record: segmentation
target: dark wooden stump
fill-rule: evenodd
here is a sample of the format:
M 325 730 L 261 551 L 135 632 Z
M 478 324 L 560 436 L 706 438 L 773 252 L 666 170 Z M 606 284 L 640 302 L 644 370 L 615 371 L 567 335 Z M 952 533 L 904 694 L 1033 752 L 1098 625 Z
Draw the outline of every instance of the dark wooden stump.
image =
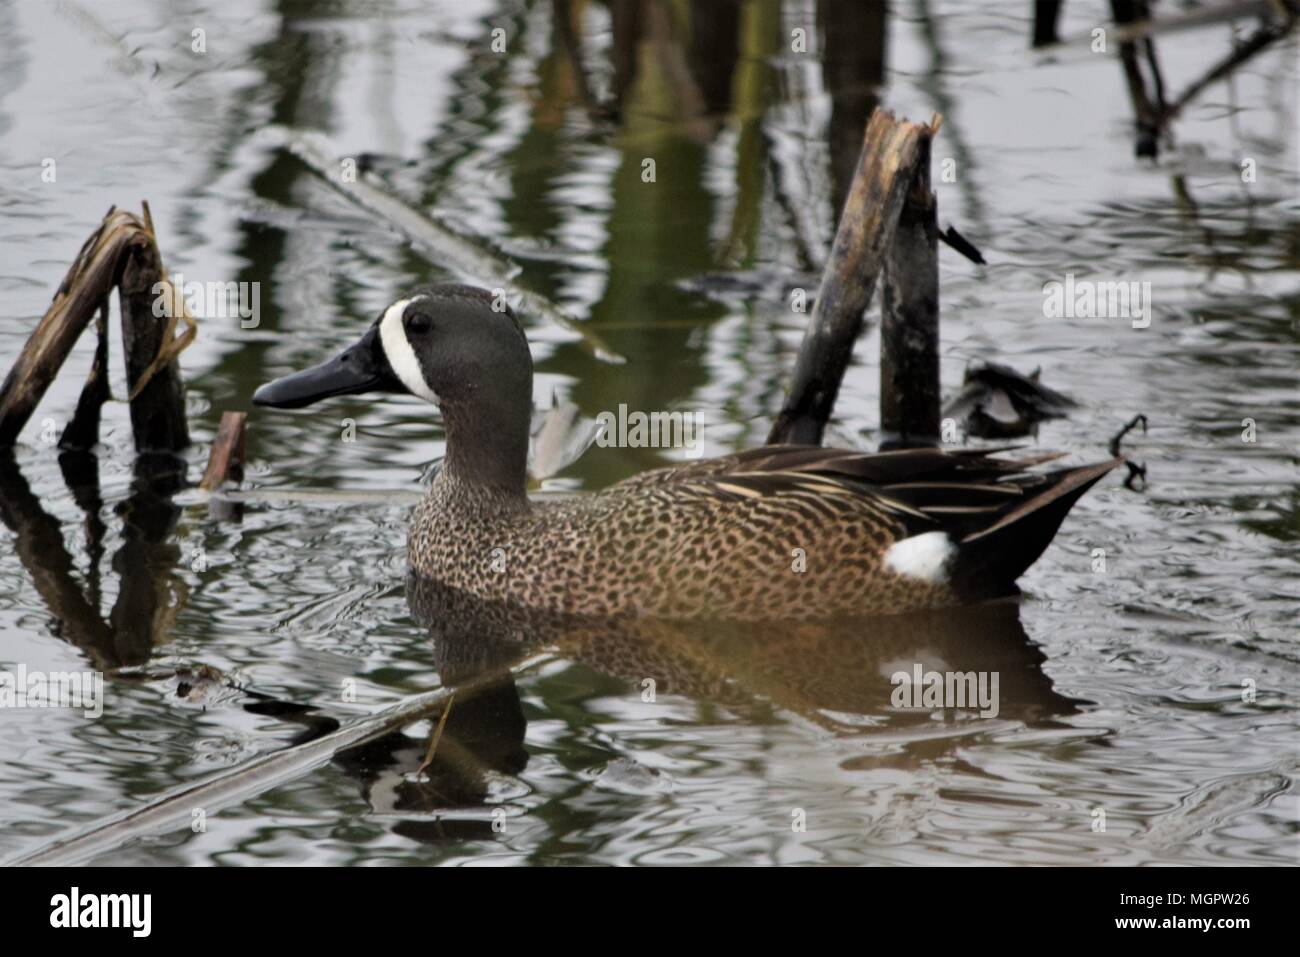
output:
M 108 302 L 105 298 L 95 324 L 97 339 L 96 351 L 88 377 L 81 394 L 71 423 L 65 428 L 58 443 L 61 450 L 68 452 L 79 452 L 91 450 L 98 439 L 103 404 L 111 397 L 108 379 Z
M 123 343 L 126 354 L 127 381 L 130 392 L 130 411 L 136 452 L 176 452 L 189 445 L 183 382 L 176 356 L 188 341 L 186 337 L 175 339 L 175 328 L 180 317 L 171 313 L 184 310 L 179 296 L 166 295 L 168 307 L 164 315 L 156 317 L 154 305 L 158 300 L 157 283 L 166 283 L 159 251 L 151 237 L 139 236 L 125 248 L 119 290 Z
M 923 137 L 919 144 L 915 175 L 885 259 L 882 299 L 880 402 L 882 449 L 936 444 L 939 436 L 940 411 L 938 230 L 936 221 L 937 203 L 930 186 L 930 137 Z
M 819 444 L 864 321 L 864 315 L 893 240 L 900 215 L 915 178 L 923 142 L 928 142 L 938 127 L 898 120 L 889 111 L 876 110 L 868 121 L 858 165 L 796 363 L 795 374 L 783 406 L 769 434 L 768 443 Z

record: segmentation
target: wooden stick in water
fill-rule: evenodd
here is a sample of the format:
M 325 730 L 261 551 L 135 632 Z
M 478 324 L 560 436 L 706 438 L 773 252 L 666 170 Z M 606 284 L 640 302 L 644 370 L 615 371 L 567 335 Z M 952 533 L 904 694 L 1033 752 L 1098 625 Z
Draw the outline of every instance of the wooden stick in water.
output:
M 98 339 L 91 369 L 79 399 L 72 421 L 64 430 L 59 441 L 59 449 L 66 451 L 85 451 L 93 448 L 98 439 L 103 403 L 110 398 L 108 378 L 108 301 L 106 297 L 101 307 L 95 326 Z
M 196 327 L 187 313 L 181 296 L 175 294 L 167 280 L 152 230 L 152 223 L 148 222 L 125 249 L 119 285 L 123 344 L 126 352 L 127 376 L 134 439 L 137 452 L 178 452 L 189 445 L 184 388 L 177 356 L 194 338 Z M 177 338 L 175 331 L 179 321 L 186 322 L 187 330 Z M 156 305 L 161 299 L 166 305 L 161 314 Z
M 941 122 L 937 116 L 931 125 L 931 135 L 920 138 L 915 175 L 903 206 L 893 240 L 886 252 L 882 296 L 880 403 L 882 449 L 936 444 L 939 436 L 940 397 L 939 354 L 939 277 L 937 245 L 936 199 L 930 187 L 931 138 Z
M 797 357 L 794 377 L 783 406 L 769 434 L 767 442 L 819 444 L 836 399 L 878 277 L 881 271 L 902 209 L 914 181 L 922 140 L 928 140 L 935 131 L 928 125 L 896 120 L 892 113 L 877 109 L 868 122 L 855 176 L 847 198 L 810 321 Z
M 199 486 L 202 490 L 213 491 L 219 488 L 227 481 L 240 482 L 242 478 L 244 456 L 246 412 L 225 411 L 222 416 L 217 436 L 213 444 L 206 469 Z
M 143 220 L 128 212 L 111 207 L 104 220 L 79 251 L 51 305 L 37 325 L 0 388 L 0 447 L 12 446 L 81 334 L 115 285 L 119 287 L 132 423 L 137 451 L 177 452 L 189 444 L 183 386 L 176 357 L 193 339 L 196 329 L 181 303 L 179 315 L 157 316 L 158 284 L 166 282 L 146 203 Z M 107 396 L 105 349 L 99 350 L 71 428 L 64 434 L 69 447 L 88 448 L 97 436 L 99 406 Z M 173 333 L 179 320 L 186 322 L 186 332 L 177 338 Z
M 502 288 L 510 298 L 517 298 L 523 313 L 542 317 L 575 335 L 596 358 L 612 364 L 623 364 L 626 359 L 612 350 L 584 323 L 570 316 L 546 297 L 516 283 L 518 265 L 492 250 L 483 241 L 457 233 L 425 211 L 416 209 L 381 186 L 379 179 L 371 174 L 345 179 L 339 175 L 338 150 L 320 133 L 271 127 L 266 133 L 283 137 L 285 147 L 319 177 L 358 206 L 385 221 L 401 232 L 433 263 L 471 281 Z
M 52 382 L 77 340 L 113 287 L 122 251 L 138 222 L 132 214 L 111 208 L 101 225 L 82 247 L 48 309 L 28 339 L 0 389 L 0 447 L 11 446 Z

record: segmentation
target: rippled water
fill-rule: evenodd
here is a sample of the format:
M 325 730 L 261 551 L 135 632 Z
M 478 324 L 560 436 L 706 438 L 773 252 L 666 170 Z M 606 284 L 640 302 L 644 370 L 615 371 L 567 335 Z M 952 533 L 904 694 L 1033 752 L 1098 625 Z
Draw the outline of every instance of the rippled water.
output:
M 1297 852 L 1300 365 L 1300 195 L 1296 39 L 1283 41 L 1190 103 L 1156 161 L 1134 159 L 1131 113 L 1119 62 L 1080 47 L 1035 54 L 1021 4 L 897 3 L 888 15 L 882 104 L 911 118 L 945 117 L 934 153 L 940 213 L 985 252 L 986 267 L 942 251 L 943 384 L 955 391 L 970 360 L 1006 362 L 1080 401 L 1073 416 L 1041 426 L 1035 444 L 1096 461 L 1121 423 L 1141 411 L 1151 423 L 1126 446 L 1149 470 L 1144 491 L 1109 478 L 1076 506 L 1054 544 L 1023 580 L 1023 601 L 909 624 L 638 636 L 553 648 L 505 683 L 454 707 L 428 778 L 416 776 L 435 722 L 426 720 L 250 798 L 207 811 L 206 831 L 179 828 L 96 853 L 94 860 L 138 863 L 381 862 L 1295 863 Z M 412 284 L 448 278 L 443 262 L 343 196 L 285 149 L 288 138 L 319 129 L 411 206 L 478 237 L 519 266 L 518 283 L 553 298 L 629 361 L 611 366 L 558 326 L 529 316 L 539 400 L 570 399 L 588 416 L 613 407 L 703 409 L 710 453 L 762 441 L 804 328 L 785 293 L 814 281 L 834 228 L 838 175 L 873 93 L 855 29 L 826 29 L 814 4 L 757 0 L 709 17 L 674 3 L 572 5 L 582 83 L 548 3 L 240 3 L 187 7 L 131 0 L 113 5 L 21 2 L 0 7 L 0 364 L 7 369 L 80 245 L 109 206 L 150 201 L 169 269 L 190 279 L 261 283 L 261 326 L 208 318 L 184 359 L 195 439 L 189 478 L 196 479 L 222 410 L 245 408 L 256 384 L 327 355 Z M 262 497 L 222 522 L 193 496 L 168 504 L 135 487 L 125 404 L 107 407 L 95 522 L 74 502 L 46 433 L 70 415 L 94 346 L 86 338 L 34 417 L 6 473 L 0 552 L 0 666 L 107 672 L 105 714 L 9 709 L 1 717 L 0 858 L 30 853 L 62 835 L 439 684 L 448 663 L 409 610 L 403 578 L 406 505 L 443 435 L 415 400 L 343 401 L 298 414 L 255 412 L 249 422 L 250 488 L 403 492 L 347 501 Z M 1001 713 L 901 714 L 887 706 L 889 670 L 918 660 L 1000 671 Z M 1072 272 L 1083 278 L 1151 281 L 1156 315 L 1147 329 L 1119 320 L 1044 319 L 1042 285 Z M 836 442 L 875 446 L 879 344 L 865 336 L 837 406 Z M 1157 40 L 1166 86 L 1176 93 L 1230 48 L 1223 26 Z M 547 484 L 552 489 L 591 489 L 672 458 L 655 450 L 595 449 Z M 1062 34 L 1085 37 L 1109 5 L 1069 3 Z M 828 78 L 847 64 L 857 78 L 828 93 Z M 808 28 L 810 53 L 791 52 L 787 37 Z M 643 701 L 642 675 L 660 677 L 654 701 Z M 656 183 L 641 182 L 644 157 L 657 159 Z M 496 27 L 506 30 L 507 53 L 489 49 Z

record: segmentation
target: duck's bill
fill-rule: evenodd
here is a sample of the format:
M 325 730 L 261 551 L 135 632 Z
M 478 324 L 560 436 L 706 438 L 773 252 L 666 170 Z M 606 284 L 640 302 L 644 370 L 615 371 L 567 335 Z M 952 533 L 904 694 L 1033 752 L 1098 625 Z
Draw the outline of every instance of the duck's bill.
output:
M 255 405 L 287 409 L 301 408 L 330 397 L 371 392 L 401 392 L 405 391 L 392 372 L 379 347 L 373 327 L 360 341 L 333 358 L 308 369 L 274 380 L 259 387 L 251 398 Z

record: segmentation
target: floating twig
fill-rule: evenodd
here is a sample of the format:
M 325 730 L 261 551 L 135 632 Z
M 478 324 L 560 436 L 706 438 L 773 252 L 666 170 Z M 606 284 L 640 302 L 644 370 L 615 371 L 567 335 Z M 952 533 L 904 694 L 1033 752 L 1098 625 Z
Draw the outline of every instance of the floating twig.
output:
M 1132 430 L 1140 424 L 1143 434 L 1147 434 L 1148 424 L 1147 417 L 1143 414 L 1137 414 L 1111 439 L 1109 449 L 1113 458 L 1123 458 L 1128 471 L 1127 475 L 1123 484 L 1127 488 L 1136 492 L 1139 481 L 1145 488 L 1147 475 L 1145 464 L 1134 463 L 1121 453 L 1121 440 Z

